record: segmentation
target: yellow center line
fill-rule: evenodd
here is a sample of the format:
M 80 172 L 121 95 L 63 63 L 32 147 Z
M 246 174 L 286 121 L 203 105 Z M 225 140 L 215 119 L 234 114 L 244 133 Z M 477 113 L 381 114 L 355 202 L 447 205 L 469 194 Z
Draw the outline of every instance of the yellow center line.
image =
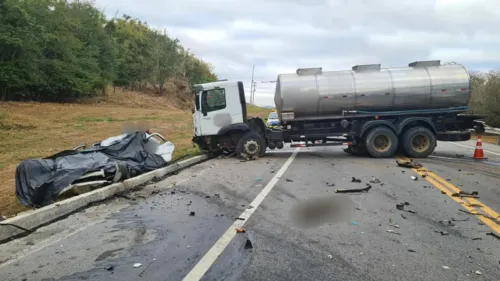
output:
M 443 192 L 452 199 L 458 203 L 465 209 L 470 212 L 476 214 L 480 214 L 482 211 L 493 218 L 493 220 L 484 216 L 476 215 L 477 218 L 487 225 L 493 230 L 499 234 L 500 234 L 500 215 L 496 212 L 475 198 L 469 198 L 453 197 L 452 194 L 455 193 L 459 193 L 461 190 L 449 182 L 431 171 L 427 170 L 427 169 L 423 167 L 418 169 L 411 169 L 421 176 L 426 175 L 424 179 L 430 183 Z M 410 159 L 401 157 L 396 157 L 401 161 L 407 161 Z

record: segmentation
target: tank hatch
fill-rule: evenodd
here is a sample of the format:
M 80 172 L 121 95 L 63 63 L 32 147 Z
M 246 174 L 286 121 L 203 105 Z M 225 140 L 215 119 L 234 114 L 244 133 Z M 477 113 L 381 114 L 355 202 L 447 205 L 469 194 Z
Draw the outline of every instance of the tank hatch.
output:
M 320 67 L 316 67 L 318 68 L 300 68 L 296 70 L 297 75 L 317 75 L 322 73 L 322 68 Z
M 381 64 L 368 64 L 366 65 L 356 65 L 352 67 L 352 70 L 357 72 L 368 71 L 380 71 L 381 69 Z
M 411 63 L 410 62 L 408 66 L 411 67 L 425 67 L 436 66 L 440 66 L 440 60 L 431 60 L 427 61 L 416 61 Z

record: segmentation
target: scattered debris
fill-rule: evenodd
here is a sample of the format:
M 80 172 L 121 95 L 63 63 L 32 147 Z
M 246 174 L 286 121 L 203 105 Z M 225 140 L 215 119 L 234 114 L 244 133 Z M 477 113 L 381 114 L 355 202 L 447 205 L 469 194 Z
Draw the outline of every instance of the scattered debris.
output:
M 456 154 L 456 157 L 459 158 L 463 158 L 464 156 L 464 154 Z
M 411 176 L 410 178 L 415 181 L 416 181 L 419 179 L 415 176 Z
M 294 181 L 288 178 L 284 179 L 287 181 L 285 182 L 294 182 Z
M 408 160 L 410 161 L 402 161 L 396 160 L 398 166 L 408 168 L 421 168 L 422 166 L 423 165 L 417 162 L 414 162 L 413 159 Z
M 484 206 L 482 204 L 474 203 L 470 203 L 465 206 L 472 207 L 479 207 L 480 208 Z
M 248 206 L 247 210 L 248 209 L 253 209 L 255 207 L 251 206 Z
M 401 216 L 403 219 L 407 219 L 407 217 L 403 214 L 401 214 Z
M 404 208 L 405 204 L 403 203 L 398 203 L 400 204 L 396 204 L 396 208 L 399 210 L 404 210 Z
M 405 210 L 410 213 L 416 214 L 416 211 L 412 210 Z
M 415 253 L 416 251 L 412 249 L 408 249 L 408 252 L 411 252 Z
M 355 209 L 361 211 L 359 210 L 363 210 L 361 208 L 357 207 L 355 207 Z
M 370 183 L 376 184 L 380 184 L 382 182 L 377 178 L 373 177 L 371 181 L 370 179 Z
M 108 270 L 106 271 L 113 271 L 115 266 L 114 265 L 110 265 L 104 269 Z
M 328 255 L 328 258 L 331 259 L 334 257 L 332 255 Z
M 440 233 L 444 236 L 448 235 L 449 233 L 446 231 L 440 231 Z
M 422 174 L 422 176 L 421 174 L 422 178 L 426 178 L 427 176 L 427 174 Z
M 263 178 L 259 177 L 260 178 L 256 178 L 256 181 L 263 181 Z
M 396 228 L 400 228 L 400 226 L 396 224 L 391 224 L 393 223 L 389 224 L 391 226 Z
M 238 217 L 237 220 L 242 220 L 242 221 L 246 219 L 244 218 Z
M 475 241 L 476 240 L 482 240 L 482 238 L 480 237 L 476 237 L 471 239 Z
M 138 268 L 142 266 L 142 264 L 140 263 L 136 263 L 132 266 L 135 268 Z
M 441 191 L 442 194 L 446 194 L 446 192 L 445 191 Z
M 445 269 L 449 270 L 451 268 L 447 266 L 442 266 L 443 269 Z
M 475 198 L 479 198 L 478 193 L 477 191 L 469 192 L 464 191 L 460 191 L 457 193 L 453 193 L 452 196 L 455 197 L 462 197 Z
M 451 179 L 446 179 L 447 181 L 451 181 Z
M 353 176 L 351 182 L 356 183 L 361 183 L 361 180 L 359 179 L 357 179 L 354 177 Z
M 189 216 L 195 216 L 195 212 L 193 211 L 192 210 L 189 214 Z
M 220 194 L 214 194 L 215 197 L 220 198 Z
M 477 270 L 476 269 L 475 274 L 480 275 L 482 275 L 482 272 Z
M 170 195 L 173 195 L 177 192 L 174 191 L 169 192 L 172 194 Z
M 246 231 L 244 228 L 240 227 L 241 228 L 236 228 L 236 232 L 239 233 L 245 233 Z
M 386 231 L 386 232 L 391 233 L 398 235 L 400 235 L 402 234 L 394 231 L 395 230 L 389 229 L 387 230 Z
M 497 234 L 493 232 L 489 232 L 487 233 L 486 234 L 486 235 L 491 236 L 495 238 L 500 240 L 500 235 Z
M 368 183 L 366 188 L 356 189 L 336 189 L 335 192 L 338 193 L 352 193 L 363 192 L 367 192 L 373 187 L 370 185 Z
M 247 239 L 245 244 L 244 249 L 252 249 L 253 247 L 252 242 L 248 239 Z
M 334 183 L 326 182 L 326 185 L 330 187 L 334 187 L 336 185 Z
M 354 225 L 359 226 L 359 222 L 355 221 L 353 221 L 352 220 L 351 225 Z
M 470 218 L 461 219 L 457 219 L 451 218 L 452 221 L 459 221 L 457 222 L 466 221 L 470 219 Z

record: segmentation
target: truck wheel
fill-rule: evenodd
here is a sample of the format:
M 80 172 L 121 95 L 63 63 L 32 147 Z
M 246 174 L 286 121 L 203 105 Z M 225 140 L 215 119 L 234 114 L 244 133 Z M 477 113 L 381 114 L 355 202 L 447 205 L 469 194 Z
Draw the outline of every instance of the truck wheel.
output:
M 265 140 L 258 134 L 252 131 L 244 134 L 238 143 L 236 150 L 237 154 L 245 154 L 249 158 L 251 158 L 265 154 L 266 147 Z
M 388 128 L 384 127 L 376 127 L 370 131 L 366 137 L 365 142 L 367 151 L 372 157 L 377 158 L 383 158 L 392 157 L 396 151 L 398 147 L 398 139 L 394 132 Z
M 402 139 L 404 150 L 410 157 L 417 158 L 424 158 L 431 154 L 434 150 L 436 145 L 436 137 L 432 131 L 424 127 L 415 127 L 405 132 Z

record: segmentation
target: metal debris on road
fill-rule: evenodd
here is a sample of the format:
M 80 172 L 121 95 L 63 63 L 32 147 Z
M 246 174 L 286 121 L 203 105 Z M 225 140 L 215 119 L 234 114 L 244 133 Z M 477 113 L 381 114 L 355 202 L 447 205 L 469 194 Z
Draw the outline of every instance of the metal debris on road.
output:
M 244 228 L 240 227 L 241 228 L 237 228 L 235 229 L 237 233 L 245 233 L 246 231 Z
M 353 176 L 351 182 L 356 183 L 361 183 L 361 180 L 359 179 L 357 179 L 354 177 Z
M 368 184 L 366 184 L 367 186 L 366 188 L 356 189 L 337 189 L 336 188 L 335 193 L 351 193 L 368 192 L 372 187 L 372 186 Z
M 140 263 L 136 263 L 132 266 L 135 268 L 138 268 L 142 266 L 142 264 Z
M 396 160 L 397 165 L 401 167 L 410 168 L 421 168 L 422 166 L 423 165 L 417 162 L 414 162 L 413 159 L 408 160 L 410 161 L 402 161 Z
M 493 232 L 489 232 L 487 233 L 486 234 L 486 235 L 491 236 L 495 238 L 500 240 L 500 235 L 497 234 Z
M 454 193 L 450 196 L 455 197 L 459 197 L 464 198 L 462 197 L 473 198 L 481 198 L 477 195 L 477 191 L 476 193 L 475 191 L 476 194 L 472 194 L 459 192 L 460 193 Z
M 400 235 L 402 234 L 394 231 L 395 230 L 389 229 L 387 230 L 386 231 L 386 232 L 398 235 Z
M 416 181 L 419 179 L 415 176 L 411 176 L 410 178 L 415 181 Z
M 247 239 L 245 244 L 244 249 L 252 249 L 253 247 L 252 242 L 248 239 Z
M 415 253 L 416 251 L 412 249 L 408 249 L 408 252 L 411 252 Z

